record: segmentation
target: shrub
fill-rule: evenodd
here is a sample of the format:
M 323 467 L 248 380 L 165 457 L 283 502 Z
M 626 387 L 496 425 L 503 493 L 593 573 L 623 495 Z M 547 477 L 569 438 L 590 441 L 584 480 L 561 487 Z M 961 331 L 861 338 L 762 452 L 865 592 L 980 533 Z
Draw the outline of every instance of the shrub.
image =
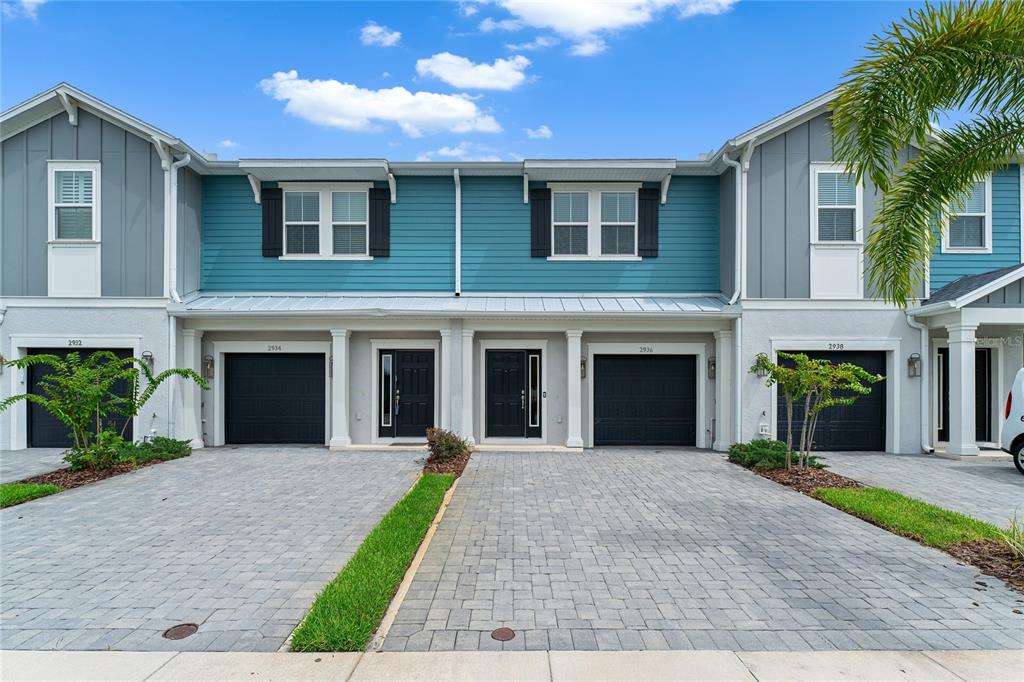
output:
M 1015 561 L 1018 566 L 1024 564 L 1024 523 L 1020 522 L 1015 515 L 1010 521 L 1006 531 L 1000 531 L 1000 538 L 1003 543 L 1012 553 Z
M 107 428 L 96 435 L 95 441 L 87 445 L 75 447 L 68 450 L 63 459 L 69 464 L 69 468 L 73 471 L 78 471 L 83 469 L 98 470 L 108 469 L 123 461 L 123 453 L 126 443 L 119 433 Z
M 467 441 L 451 431 L 438 428 L 427 429 L 427 442 L 430 453 L 427 463 L 446 462 L 457 459 L 465 455 L 471 450 Z
M 729 447 L 728 457 L 730 461 L 746 468 L 761 470 L 769 470 L 786 468 L 786 460 L 787 448 L 786 443 L 777 440 L 761 439 L 756 439 L 748 443 L 737 443 Z M 807 466 L 817 468 L 824 468 L 813 455 L 807 459 Z
M 151 440 L 130 446 L 134 463 L 142 463 L 150 461 L 168 461 L 191 455 L 191 446 L 189 440 L 179 440 L 156 435 Z

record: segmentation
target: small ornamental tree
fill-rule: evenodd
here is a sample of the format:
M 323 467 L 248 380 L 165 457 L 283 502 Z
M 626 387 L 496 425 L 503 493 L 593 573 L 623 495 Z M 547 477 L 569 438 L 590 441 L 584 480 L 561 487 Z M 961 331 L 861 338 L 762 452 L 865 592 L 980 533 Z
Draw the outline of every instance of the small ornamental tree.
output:
M 766 372 L 766 386 L 778 385 L 786 404 L 787 420 L 787 468 L 791 468 L 791 454 L 793 443 L 792 425 L 794 405 L 800 402 L 803 407 L 803 417 L 798 447 L 798 467 L 806 467 L 814 441 L 814 435 L 820 414 L 829 407 L 853 404 L 859 396 L 871 393 L 871 385 L 884 379 L 883 375 L 875 375 L 852 363 L 835 364 L 825 359 L 813 359 L 802 353 L 795 354 L 779 352 L 779 359 L 787 363 L 773 362 L 765 353 L 758 354 L 750 373 Z
M 110 430 L 109 421 L 113 416 L 123 418 L 124 422 L 118 435 L 123 436 L 130 420 L 137 415 L 163 382 L 174 376 L 192 380 L 205 389 L 209 384 L 191 369 L 172 368 L 154 375 L 145 361 L 135 358 L 120 358 L 110 351 L 95 351 L 83 360 L 78 353 L 70 353 L 65 357 L 48 354 L 31 355 L 4 362 L 4 366 L 9 366 L 21 369 L 42 365 L 50 367 L 52 371 L 39 380 L 39 392 L 14 395 L 0 402 L 0 413 L 18 401 L 24 400 L 40 406 L 69 428 L 74 449 L 86 448 L 94 444 L 99 434 Z M 115 386 L 125 384 L 129 387 L 127 395 L 117 395 Z

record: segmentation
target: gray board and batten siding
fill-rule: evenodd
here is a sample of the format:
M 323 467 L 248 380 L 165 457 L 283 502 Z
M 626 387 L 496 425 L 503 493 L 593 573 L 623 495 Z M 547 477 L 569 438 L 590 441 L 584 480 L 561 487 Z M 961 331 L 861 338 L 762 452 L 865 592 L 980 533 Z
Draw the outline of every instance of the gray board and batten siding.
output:
M 2 141 L 2 234 L 0 238 L 0 296 L 47 296 L 47 162 L 51 160 L 101 161 L 101 292 L 103 296 L 123 296 L 138 297 L 163 295 L 163 240 L 164 182 L 160 159 L 152 143 L 88 112 L 80 110 L 77 127 L 71 125 L 66 114 L 59 114 Z

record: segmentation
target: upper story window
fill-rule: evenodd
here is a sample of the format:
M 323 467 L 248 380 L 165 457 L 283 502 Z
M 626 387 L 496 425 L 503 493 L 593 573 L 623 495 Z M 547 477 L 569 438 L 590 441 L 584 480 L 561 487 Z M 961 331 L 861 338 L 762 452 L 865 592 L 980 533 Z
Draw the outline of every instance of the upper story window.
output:
M 619 184 L 595 186 L 559 185 L 552 184 L 552 259 L 637 259 L 637 191 L 640 187 L 635 184 Z
M 814 164 L 812 168 L 812 210 L 811 214 L 812 242 L 821 243 L 845 243 L 858 244 L 861 240 L 862 210 L 862 194 L 861 189 L 854 176 L 846 173 L 845 168 L 829 164 Z
M 282 183 L 284 210 L 284 258 L 298 258 L 369 259 L 368 250 L 368 192 L 370 185 L 366 183 L 345 183 L 315 184 Z
M 952 205 L 948 227 L 943 240 L 943 251 L 952 251 L 991 252 L 991 183 L 986 179 L 973 183 L 969 190 L 955 200 Z
M 83 242 L 92 242 L 99 241 L 99 180 L 100 164 L 96 162 L 62 162 L 49 162 L 49 213 L 50 241 Z

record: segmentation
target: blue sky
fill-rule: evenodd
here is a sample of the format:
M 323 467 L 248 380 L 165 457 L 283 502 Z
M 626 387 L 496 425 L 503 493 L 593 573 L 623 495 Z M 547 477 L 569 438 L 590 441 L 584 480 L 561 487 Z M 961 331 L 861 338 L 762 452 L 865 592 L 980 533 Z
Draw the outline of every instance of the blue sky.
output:
M 691 159 L 740 132 L 832 88 L 873 34 L 904 14 L 909 3 L 863 2 L 767 2 L 719 0 L 621 0 L 611 5 L 563 0 L 553 3 L 506 0 L 483 2 L 86 2 L 3 0 L 0 106 L 5 109 L 63 80 L 221 157 L 382 157 L 394 160 L 512 159 L 554 157 L 672 157 Z

